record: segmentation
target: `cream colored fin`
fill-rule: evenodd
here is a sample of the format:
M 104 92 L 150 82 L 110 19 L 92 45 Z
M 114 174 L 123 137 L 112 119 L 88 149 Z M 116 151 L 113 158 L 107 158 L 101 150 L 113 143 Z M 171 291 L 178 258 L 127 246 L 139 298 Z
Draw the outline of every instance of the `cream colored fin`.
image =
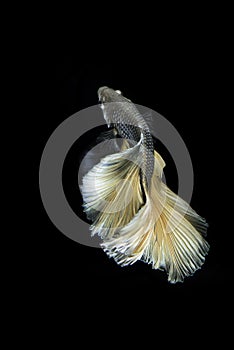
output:
M 99 234 L 102 238 L 107 237 L 111 237 L 130 221 L 135 215 L 144 203 L 144 198 L 141 187 L 140 178 L 140 170 L 138 158 L 140 143 L 129 149 L 128 144 L 126 140 L 122 145 L 123 152 L 105 157 L 84 176 L 81 190 L 84 202 L 84 210 L 93 223 L 91 227 L 92 235 Z
M 205 232 L 207 226 L 204 220 L 197 215 L 190 207 L 189 211 L 185 212 L 185 206 L 177 205 L 182 203 L 180 198 L 174 194 L 172 201 L 172 193 L 170 190 L 170 198 L 166 190 L 166 200 L 164 208 L 155 226 L 155 244 L 152 244 L 152 249 L 146 252 L 144 256 L 144 260 L 152 264 L 154 268 L 164 268 L 168 273 L 168 279 L 171 283 L 182 282 L 185 276 L 191 275 L 202 266 L 209 249 L 209 245 L 195 227 L 199 227 L 201 232 Z M 167 188 L 163 185 L 164 190 Z
M 158 152 L 154 151 L 154 159 L 155 157 L 154 164 L 154 176 L 158 176 L 158 177 L 162 178 L 162 176 L 163 168 L 165 167 L 165 163 L 163 159 Z
M 155 153 L 155 167 L 149 195 L 146 194 L 146 203 L 125 227 L 124 227 L 114 236 L 110 238 L 104 239 L 102 246 L 105 251 L 109 256 L 114 258 L 119 265 L 126 265 L 131 264 L 138 260 L 142 260 L 151 264 L 154 269 L 165 269 L 168 274 L 168 279 L 171 283 L 182 282 L 185 277 L 191 275 L 202 266 L 209 249 L 209 245 L 200 233 L 205 233 L 207 225 L 203 219 L 184 201 L 171 191 L 167 187 L 161 180 L 160 176 L 164 163 L 160 156 Z
M 101 245 L 104 250 L 108 256 L 114 258 L 116 262 L 122 266 L 132 264 L 138 260 L 140 260 L 142 257 L 146 248 L 150 243 L 153 227 L 151 211 L 150 205 L 147 201 L 145 206 L 144 205 L 128 224 L 119 231 L 117 235 L 116 235 L 110 239 L 104 239 L 104 241 Z
M 204 236 L 206 236 L 208 225 L 206 222 L 206 220 L 199 215 L 191 208 L 189 204 L 180 197 L 173 192 L 164 184 L 162 184 L 163 189 L 167 198 L 167 203 L 182 215 L 193 225 L 196 230 Z
M 122 149 L 123 145 L 123 140 L 119 138 L 116 138 L 112 139 L 106 139 L 106 140 L 99 143 L 86 153 L 80 165 L 79 172 L 79 177 L 82 178 L 96 165 L 101 161 L 101 159 L 111 154 L 119 153 Z

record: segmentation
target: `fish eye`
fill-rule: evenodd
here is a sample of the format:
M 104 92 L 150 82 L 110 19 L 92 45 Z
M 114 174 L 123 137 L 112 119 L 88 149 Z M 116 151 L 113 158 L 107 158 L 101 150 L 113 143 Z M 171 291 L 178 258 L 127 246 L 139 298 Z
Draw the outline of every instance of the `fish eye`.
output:
M 116 93 L 121 95 L 123 93 L 119 90 L 115 90 Z

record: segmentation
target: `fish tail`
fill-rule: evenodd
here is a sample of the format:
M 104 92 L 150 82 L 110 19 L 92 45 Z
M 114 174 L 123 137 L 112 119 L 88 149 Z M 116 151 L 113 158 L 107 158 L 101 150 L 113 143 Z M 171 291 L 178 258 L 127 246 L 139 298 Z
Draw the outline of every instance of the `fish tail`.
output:
M 155 166 L 149 190 L 145 190 L 145 201 L 144 205 L 136 205 L 135 212 L 138 206 L 139 210 L 134 214 L 130 215 L 130 221 L 119 230 L 111 237 L 105 237 L 102 247 L 109 256 L 114 258 L 117 263 L 123 266 L 132 264 L 138 260 L 142 260 L 147 263 L 152 265 L 153 269 L 163 269 L 167 271 L 168 275 L 168 279 L 170 283 L 182 282 L 185 276 L 191 275 L 204 264 L 205 257 L 209 249 L 209 245 L 204 238 L 207 227 L 205 220 L 198 215 L 188 204 L 177 195 L 172 192 L 161 180 L 162 172 L 164 166 L 164 162 L 158 153 L 154 151 Z M 139 173 L 134 173 L 136 177 L 133 183 L 137 184 L 137 177 L 139 177 Z M 134 200 L 138 201 L 138 196 L 134 196 Z M 138 187 L 139 195 L 141 196 L 140 190 Z
M 125 139 L 118 153 L 106 156 L 83 177 L 83 182 L 81 188 L 84 203 L 83 206 L 87 216 L 93 222 L 90 227 L 92 235 L 98 234 L 101 238 L 110 239 L 115 236 L 118 232 L 132 220 L 144 203 L 144 195 L 140 181 L 140 176 L 139 154 L 141 147 L 141 142 L 137 143 L 132 148 Z

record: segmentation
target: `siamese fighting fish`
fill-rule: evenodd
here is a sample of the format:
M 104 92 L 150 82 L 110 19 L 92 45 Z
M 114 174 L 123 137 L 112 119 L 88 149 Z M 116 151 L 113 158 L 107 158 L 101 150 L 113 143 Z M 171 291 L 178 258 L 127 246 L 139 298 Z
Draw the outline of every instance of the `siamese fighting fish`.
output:
M 153 269 L 165 270 L 168 275 L 168 281 L 172 283 L 183 282 L 184 277 L 191 275 L 202 266 L 209 249 L 209 245 L 205 239 L 207 228 L 206 220 L 197 214 L 186 201 L 170 190 L 164 182 L 162 176 L 165 163 L 160 155 L 154 148 L 153 138 L 149 126 L 145 117 L 130 100 L 123 96 L 121 92 L 104 86 L 98 89 L 98 95 L 104 118 L 108 126 L 113 128 L 113 132 L 120 140 L 117 151 L 104 157 L 84 175 L 81 188 L 83 199 L 83 207 L 87 216 L 92 222 L 90 229 L 92 235 L 97 234 L 102 238 L 101 246 L 108 256 L 114 259 L 121 267 L 132 264 L 139 260 L 152 265 Z

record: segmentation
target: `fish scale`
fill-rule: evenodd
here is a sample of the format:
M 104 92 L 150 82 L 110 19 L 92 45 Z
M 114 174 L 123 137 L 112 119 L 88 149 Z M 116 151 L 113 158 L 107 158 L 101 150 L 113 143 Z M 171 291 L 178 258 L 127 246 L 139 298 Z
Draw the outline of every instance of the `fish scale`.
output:
M 136 106 L 127 99 L 121 95 L 114 93 L 113 94 L 108 101 L 105 94 L 105 100 L 103 103 L 103 107 L 104 117 L 109 125 L 113 123 L 119 135 L 123 138 L 130 139 L 138 143 L 142 136 L 142 144 L 141 148 L 142 158 L 141 169 L 143 176 L 146 181 L 146 186 L 149 188 L 154 169 L 154 149 L 153 140 L 148 126 L 143 117 L 137 109 Z M 111 89 L 108 89 L 108 92 L 111 93 Z

